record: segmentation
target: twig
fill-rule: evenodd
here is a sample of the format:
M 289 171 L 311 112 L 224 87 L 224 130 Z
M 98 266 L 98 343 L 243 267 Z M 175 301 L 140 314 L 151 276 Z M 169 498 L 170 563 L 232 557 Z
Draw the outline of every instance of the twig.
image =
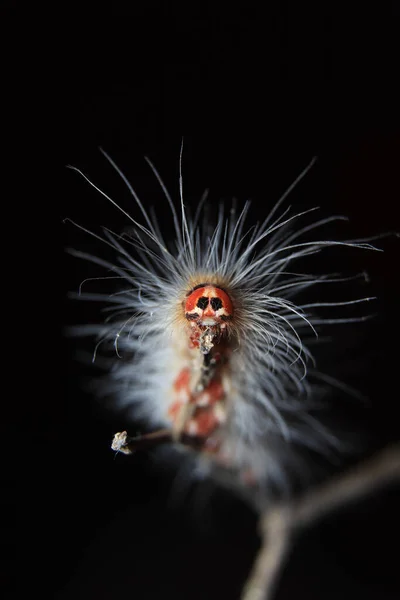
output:
M 375 491 L 382 486 L 400 478 L 400 445 L 396 445 L 380 452 L 374 457 L 312 490 L 293 502 L 283 502 L 265 510 L 260 521 L 262 537 L 262 544 L 251 573 L 243 592 L 242 600 L 271 600 L 274 592 L 279 574 L 284 565 L 285 558 L 291 546 L 293 536 L 300 527 L 305 527 L 338 508 L 344 506 L 357 499 Z
M 120 432 L 115 434 L 111 446 L 112 450 L 126 454 L 131 454 L 140 449 L 155 446 L 161 443 L 172 441 L 172 435 L 170 429 L 162 429 L 157 431 L 145 434 L 135 437 L 129 437 L 126 431 Z

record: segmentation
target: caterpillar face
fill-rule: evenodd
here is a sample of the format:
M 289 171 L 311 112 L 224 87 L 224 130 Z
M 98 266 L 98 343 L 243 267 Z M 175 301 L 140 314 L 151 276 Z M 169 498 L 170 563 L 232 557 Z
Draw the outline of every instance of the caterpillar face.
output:
M 233 318 L 233 306 L 229 296 L 225 291 L 218 287 L 207 284 L 200 284 L 193 289 L 187 296 L 184 307 L 186 319 L 193 322 L 194 324 L 206 327 L 211 327 L 218 326 L 223 330 L 226 326 L 226 322 Z

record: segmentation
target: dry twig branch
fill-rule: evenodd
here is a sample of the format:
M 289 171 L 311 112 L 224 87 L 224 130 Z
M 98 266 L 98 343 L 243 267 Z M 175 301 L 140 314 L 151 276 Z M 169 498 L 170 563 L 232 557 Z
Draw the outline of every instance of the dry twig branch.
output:
M 134 437 L 128 436 L 127 431 L 120 432 L 115 434 L 112 443 L 111 447 L 114 451 L 129 455 L 140 449 L 155 446 L 165 442 L 172 442 L 172 435 L 170 429 L 163 429 Z
M 293 501 L 284 501 L 266 507 L 261 516 L 260 523 L 262 543 L 250 575 L 243 591 L 242 600 L 272 600 L 279 575 L 285 563 L 285 559 L 292 545 L 294 536 L 298 531 L 337 509 L 378 490 L 382 486 L 400 478 L 400 445 L 396 444 L 382 451 L 347 471 L 332 478 L 324 484 L 312 489 Z M 126 431 L 115 434 L 111 449 L 129 455 L 139 449 L 172 441 L 171 430 L 164 429 L 136 437 L 129 437 Z
M 271 600 L 273 596 L 279 574 L 283 568 L 287 554 L 291 547 L 294 535 L 299 529 L 305 527 L 338 508 L 343 507 L 353 501 L 376 491 L 382 486 L 400 478 L 400 444 L 390 447 L 346 472 L 311 490 L 295 501 L 279 503 L 266 509 L 262 515 L 260 522 L 262 537 L 262 544 L 254 564 L 252 571 L 243 591 L 242 600 Z

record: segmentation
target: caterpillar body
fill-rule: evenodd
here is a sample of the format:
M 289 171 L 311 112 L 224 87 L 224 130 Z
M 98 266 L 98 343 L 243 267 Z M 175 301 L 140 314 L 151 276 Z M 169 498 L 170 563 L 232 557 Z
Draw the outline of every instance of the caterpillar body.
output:
M 249 227 L 246 221 L 249 203 L 238 213 L 234 204 L 227 213 L 221 204 L 214 225 L 206 219 L 204 209 L 204 197 L 192 218 L 184 205 L 181 165 L 180 170 L 180 204 L 176 207 L 154 166 L 147 160 L 162 189 L 171 212 L 175 240 L 164 239 L 158 223 L 145 208 L 128 180 L 109 156 L 102 152 L 127 185 L 143 218 L 141 222 L 125 211 L 79 171 L 92 186 L 125 214 L 131 227 L 130 234 L 117 235 L 104 228 L 102 241 L 112 247 L 116 255 L 115 263 L 77 251 L 72 253 L 102 266 L 126 284 L 126 288 L 110 296 L 102 296 L 112 310 L 112 316 L 96 329 L 98 348 L 112 345 L 114 358 L 103 387 L 114 399 L 116 405 L 130 408 L 134 417 L 148 424 L 147 439 L 170 441 L 195 458 L 202 471 L 228 473 L 240 486 L 263 489 L 285 480 L 288 470 L 295 468 L 302 448 L 324 453 L 340 446 L 340 441 L 314 417 L 311 410 L 321 388 L 310 380 L 308 370 L 315 367 L 314 357 L 304 341 L 307 335 L 316 335 L 318 326 L 325 320 L 311 312 L 327 304 L 317 302 L 297 305 L 293 299 L 300 292 L 340 278 L 336 275 L 315 276 L 296 272 L 295 261 L 336 245 L 376 250 L 367 240 L 341 241 L 324 240 L 302 241 L 304 235 L 341 217 L 329 217 L 298 226 L 299 220 L 313 212 L 314 208 L 298 213 L 283 207 L 287 196 L 309 170 L 314 161 L 299 175 L 262 222 Z M 113 448 L 129 452 L 125 433 L 116 435 Z M 369 297 L 328 304 L 336 306 L 366 302 Z M 94 333 L 89 326 L 83 333 Z

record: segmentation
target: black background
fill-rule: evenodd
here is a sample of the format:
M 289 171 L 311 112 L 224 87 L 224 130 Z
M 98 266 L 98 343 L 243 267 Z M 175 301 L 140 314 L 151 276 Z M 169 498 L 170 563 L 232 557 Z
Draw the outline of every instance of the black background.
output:
M 95 308 L 65 300 L 65 294 L 94 272 L 92 267 L 63 254 L 65 246 L 93 249 L 92 240 L 63 219 L 69 218 L 92 230 L 103 224 L 117 230 L 125 226 L 124 218 L 65 165 L 77 166 L 111 196 L 129 205 L 128 193 L 97 148 L 102 146 L 126 173 L 145 202 L 155 206 L 162 222 L 166 205 L 142 156 L 149 155 L 175 199 L 178 192 L 178 159 L 181 140 L 184 135 L 184 182 L 187 201 L 193 205 L 207 186 L 213 203 L 222 198 L 253 199 L 253 218 L 261 217 L 315 154 L 319 160 L 292 200 L 297 207 L 320 205 L 324 214 L 339 213 L 351 217 L 351 238 L 400 229 L 398 172 L 400 141 L 397 86 L 399 9 L 396 3 L 382 3 L 376 8 L 282 2 L 269 5 L 148 4 L 142 9 L 113 6 L 108 11 L 70 4 L 55 13 L 33 14 L 30 36 L 18 36 L 20 16 L 10 15 L 12 45 L 6 45 L 13 85 L 5 87 L 13 108 L 2 116 L 5 124 L 26 110 L 55 141 L 44 144 L 43 169 L 54 184 L 48 206 L 34 187 L 35 209 L 41 222 L 55 212 L 55 219 L 44 226 L 45 253 L 41 267 L 46 279 L 35 290 L 45 314 L 39 324 L 46 341 L 33 350 L 39 363 L 29 396 L 22 398 L 14 431 L 19 440 L 21 421 L 27 424 L 29 442 L 16 471 L 23 484 L 22 504 L 17 520 L 24 523 L 23 533 L 5 576 L 13 595 L 24 580 L 42 596 L 65 598 L 237 598 L 258 544 L 255 515 L 241 502 L 220 491 L 204 501 L 204 492 L 172 493 L 174 467 L 162 469 L 149 455 L 116 458 L 108 448 L 114 432 L 125 425 L 122 417 L 107 415 L 81 386 L 88 373 L 73 359 L 75 343 L 63 341 L 58 351 L 48 340 L 61 336 L 61 324 L 95 320 Z M 291 598 L 300 593 L 310 598 L 396 598 L 399 590 L 395 546 L 399 534 L 397 508 L 399 497 L 392 489 L 322 523 L 300 539 L 282 581 L 279 598 Z M 349 257 L 348 271 L 368 268 L 373 294 L 379 296 L 380 319 L 364 333 L 365 362 L 352 379 L 371 399 L 372 410 L 361 419 L 370 439 L 368 451 L 397 437 L 398 365 L 398 240 L 382 240 L 385 253 Z M 25 137 L 18 163 L 20 177 L 44 140 Z M 21 51 L 25 68 L 12 69 Z M 60 291 L 51 307 L 48 299 L 59 283 Z M 21 577 L 21 558 L 26 560 L 28 576 Z M 40 48 L 37 60 L 29 55 Z

